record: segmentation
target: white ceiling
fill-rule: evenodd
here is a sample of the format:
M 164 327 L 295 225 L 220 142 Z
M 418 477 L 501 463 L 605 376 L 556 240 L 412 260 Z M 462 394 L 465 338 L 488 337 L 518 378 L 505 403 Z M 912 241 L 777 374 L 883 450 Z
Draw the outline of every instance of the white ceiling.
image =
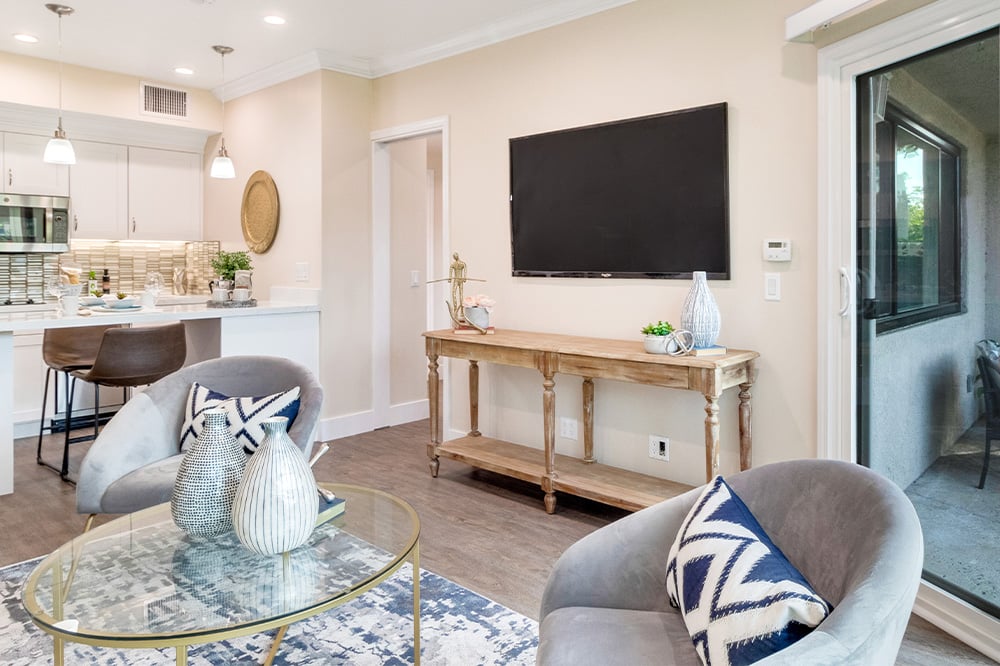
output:
M 67 63 L 126 74 L 175 87 L 212 89 L 219 95 L 231 98 L 322 67 L 370 77 L 379 76 L 625 4 L 633 0 L 93 0 L 63 0 L 76 11 L 62 19 L 63 60 Z M 41 0 L 10 0 L 4 3 L 0 50 L 57 61 L 58 19 Z M 235 52 L 225 57 L 225 88 L 221 91 L 222 63 L 211 47 L 214 43 L 232 46 Z M 263 16 L 276 13 L 288 21 L 283 27 L 264 24 Z M 37 44 L 24 44 L 13 39 L 14 33 L 28 33 L 40 38 Z M 184 66 L 196 71 L 190 76 L 175 75 L 174 68 Z

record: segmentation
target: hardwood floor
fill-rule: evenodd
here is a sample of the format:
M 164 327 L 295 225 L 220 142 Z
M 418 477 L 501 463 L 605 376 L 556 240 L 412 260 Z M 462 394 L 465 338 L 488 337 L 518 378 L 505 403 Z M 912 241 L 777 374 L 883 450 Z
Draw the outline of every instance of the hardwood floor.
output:
M 536 620 L 542 591 L 553 561 L 574 541 L 627 513 L 607 506 L 560 494 L 557 514 L 545 514 L 540 488 L 443 459 L 437 480 L 430 476 L 426 457 L 427 421 L 380 430 L 331 442 L 331 449 L 314 467 L 318 479 L 371 486 L 396 494 L 411 503 L 421 519 L 421 566 Z M 35 441 L 29 438 L 15 442 L 15 493 L 0 498 L 0 566 L 43 555 L 80 532 L 84 519 L 75 512 L 74 486 L 61 482 L 57 475 L 35 463 Z M 996 664 L 923 620 L 913 615 L 896 664 L 910 666 Z M 72 453 L 77 460 L 85 452 L 85 445 L 76 445 Z

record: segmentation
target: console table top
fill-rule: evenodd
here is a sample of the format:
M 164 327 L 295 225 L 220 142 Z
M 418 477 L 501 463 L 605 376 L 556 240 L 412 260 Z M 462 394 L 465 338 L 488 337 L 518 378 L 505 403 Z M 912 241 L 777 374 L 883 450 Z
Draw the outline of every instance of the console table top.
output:
M 446 343 L 453 342 L 458 344 L 556 353 L 562 355 L 579 355 L 594 358 L 600 358 L 684 367 L 714 369 L 728 367 L 758 358 L 759 352 L 729 348 L 726 354 L 707 356 L 651 354 L 644 351 L 641 340 L 625 340 L 501 329 L 497 329 L 494 334 L 458 334 L 450 329 L 423 332 L 424 337 Z

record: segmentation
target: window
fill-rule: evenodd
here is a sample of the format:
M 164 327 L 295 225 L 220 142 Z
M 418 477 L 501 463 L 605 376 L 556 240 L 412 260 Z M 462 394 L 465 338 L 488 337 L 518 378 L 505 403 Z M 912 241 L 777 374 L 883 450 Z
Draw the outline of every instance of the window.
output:
M 886 106 L 885 119 L 876 125 L 876 136 L 878 195 L 876 199 L 876 332 L 881 333 L 962 311 L 960 268 L 959 179 L 959 148 L 891 104 Z

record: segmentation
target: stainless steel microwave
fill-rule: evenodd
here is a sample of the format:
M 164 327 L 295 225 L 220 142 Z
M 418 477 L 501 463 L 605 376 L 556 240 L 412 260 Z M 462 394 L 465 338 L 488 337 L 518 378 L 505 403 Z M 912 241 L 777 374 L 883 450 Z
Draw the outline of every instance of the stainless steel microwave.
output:
M 39 253 L 57 253 L 69 251 L 69 210 L 70 202 L 69 197 L 32 195 L 0 194 L 0 253 L 20 253 L 24 252 Z

